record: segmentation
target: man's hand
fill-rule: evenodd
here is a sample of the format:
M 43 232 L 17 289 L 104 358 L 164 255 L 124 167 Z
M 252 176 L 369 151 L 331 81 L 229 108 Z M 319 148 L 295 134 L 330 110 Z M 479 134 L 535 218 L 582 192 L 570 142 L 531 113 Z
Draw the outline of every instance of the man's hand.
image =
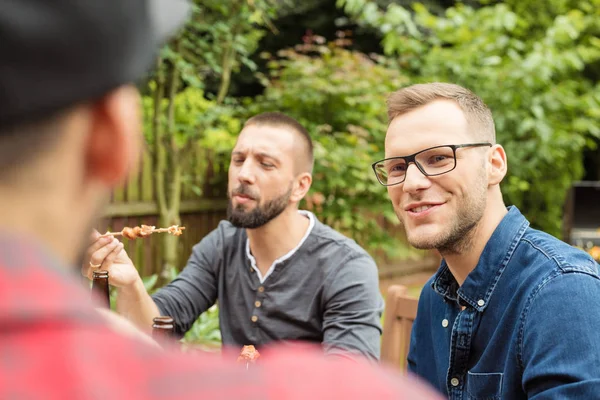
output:
M 147 292 L 140 275 L 125 251 L 122 242 L 112 237 L 102 237 L 97 231 L 93 231 L 90 240 L 90 244 L 87 250 L 81 269 L 81 274 L 91 280 L 94 270 L 107 270 L 109 274 L 109 283 L 119 289 L 117 298 L 116 309 L 118 313 L 133 323 L 140 330 L 144 332 L 150 332 L 152 325 L 153 318 L 159 316 L 160 312 L 152 299 Z M 109 314 L 108 318 L 116 319 L 116 315 Z
M 125 288 L 133 286 L 140 278 L 139 273 L 128 256 L 124 249 L 123 243 L 117 239 L 112 237 L 101 237 L 100 233 L 94 230 L 90 238 L 90 245 L 87 250 L 81 269 L 81 274 L 91 280 L 92 276 L 94 270 L 107 270 L 109 273 L 109 283 L 113 286 L 121 288 Z

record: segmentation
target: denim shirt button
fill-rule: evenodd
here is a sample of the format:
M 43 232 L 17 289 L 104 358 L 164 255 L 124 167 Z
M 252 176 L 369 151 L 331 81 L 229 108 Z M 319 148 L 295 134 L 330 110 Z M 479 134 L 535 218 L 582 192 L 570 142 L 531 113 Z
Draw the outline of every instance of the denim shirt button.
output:
M 459 381 L 458 378 L 452 378 L 450 382 L 452 386 L 456 387 L 457 386 L 459 385 Z
M 477 303 L 480 307 L 484 306 L 485 302 L 484 300 L 480 299 L 480 301 L 479 299 Z
M 442 321 L 442 325 L 445 329 L 448 326 L 449 322 L 447 319 L 443 319 Z

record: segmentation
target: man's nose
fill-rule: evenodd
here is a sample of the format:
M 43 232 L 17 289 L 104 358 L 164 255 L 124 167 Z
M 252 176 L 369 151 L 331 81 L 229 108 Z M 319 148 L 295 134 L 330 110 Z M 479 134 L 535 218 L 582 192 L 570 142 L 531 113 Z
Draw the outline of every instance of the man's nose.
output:
M 406 172 L 405 179 L 403 183 L 403 190 L 409 193 L 413 193 L 426 188 L 430 186 L 431 182 L 427 176 L 423 174 L 421 170 L 413 163 L 408 165 Z
M 254 183 L 255 181 L 255 174 L 253 169 L 254 169 L 251 161 L 249 160 L 245 160 L 243 164 L 241 166 L 238 173 L 238 180 L 245 183 Z

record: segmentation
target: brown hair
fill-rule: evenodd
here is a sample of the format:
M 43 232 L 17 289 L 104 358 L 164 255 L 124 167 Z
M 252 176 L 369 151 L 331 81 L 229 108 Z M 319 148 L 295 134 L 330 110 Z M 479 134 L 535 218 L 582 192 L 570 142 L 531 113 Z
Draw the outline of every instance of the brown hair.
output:
M 417 84 L 403 88 L 392 93 L 387 99 L 388 117 L 389 122 L 398 116 L 409 112 L 417 108 L 428 104 L 436 100 L 451 100 L 458 104 L 465 116 L 474 137 L 495 143 L 495 127 L 491 111 L 483 101 L 482 99 L 469 90 L 456 84 L 434 82 L 434 83 Z
M 280 112 L 265 112 L 249 118 L 244 124 L 244 127 L 251 125 L 263 125 L 273 127 L 282 127 L 287 128 L 299 135 L 305 147 L 306 165 L 307 172 L 312 173 L 314 162 L 313 147 L 313 143 L 309 133 L 298 121 L 291 117 Z

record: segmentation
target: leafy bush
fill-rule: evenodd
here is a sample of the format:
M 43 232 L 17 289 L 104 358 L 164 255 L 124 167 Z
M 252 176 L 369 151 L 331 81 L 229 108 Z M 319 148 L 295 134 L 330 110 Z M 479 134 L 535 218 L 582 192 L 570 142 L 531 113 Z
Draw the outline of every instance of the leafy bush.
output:
M 454 82 L 470 88 L 484 99 L 495 115 L 498 141 L 508 150 L 509 174 L 502 187 L 507 202 L 518 206 L 535 226 L 559 237 L 565 196 L 572 182 L 581 178 L 583 173 L 583 153 L 586 148 L 593 148 L 600 134 L 597 122 L 600 117 L 600 85 L 588 76 L 591 68 L 600 62 L 600 28 L 597 22 L 600 17 L 600 2 L 593 0 L 575 2 L 559 0 L 532 3 L 513 0 L 476 9 L 458 4 L 439 16 L 431 14 L 422 4 L 414 3 L 412 11 L 393 4 L 381 11 L 374 2 L 367 0 L 337 0 L 341 5 L 361 23 L 381 32 L 383 46 L 387 55 L 394 58 L 411 83 L 437 81 Z
M 217 305 L 214 305 L 201 315 L 192 326 L 190 330 L 186 334 L 182 340 L 182 343 L 188 347 L 199 347 L 205 349 L 213 349 L 220 348 L 221 344 L 221 336 L 219 324 L 219 314 Z
M 383 157 L 383 144 L 387 126 L 384 96 L 409 81 L 395 69 L 390 68 L 385 59 L 376 55 L 369 55 L 346 49 L 351 40 L 340 33 L 340 38 L 327 44 L 320 36 L 306 36 L 303 44 L 280 52 L 277 56 L 265 55 L 269 60 L 270 73 L 262 77 L 262 82 L 266 86 L 264 95 L 246 102 L 248 116 L 263 111 L 281 111 L 299 120 L 311 133 L 315 147 L 315 164 L 312 189 L 302 206 L 315 211 L 321 220 L 355 239 L 372 253 L 380 252 L 392 257 L 410 257 L 422 254 L 399 241 L 397 235 L 393 235 L 393 229 L 385 229 L 381 226 L 397 226 L 397 221 L 385 190 L 376 180 L 370 165 Z

